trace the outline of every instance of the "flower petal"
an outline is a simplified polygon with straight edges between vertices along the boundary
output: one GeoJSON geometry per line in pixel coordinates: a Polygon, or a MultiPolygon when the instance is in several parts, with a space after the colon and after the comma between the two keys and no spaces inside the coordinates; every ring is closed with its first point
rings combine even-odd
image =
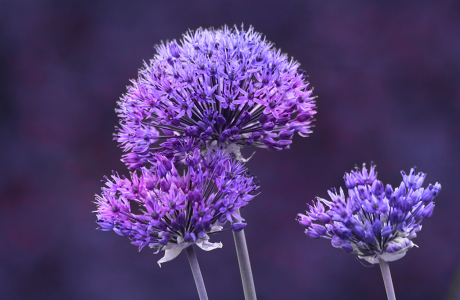
{"type": "Polygon", "coordinates": [[[211,243],[205,240],[201,241],[203,242],[199,242],[195,244],[203,250],[208,251],[210,251],[218,248],[222,248],[222,246],[223,246],[221,242],[215,243],[211,243]]]}

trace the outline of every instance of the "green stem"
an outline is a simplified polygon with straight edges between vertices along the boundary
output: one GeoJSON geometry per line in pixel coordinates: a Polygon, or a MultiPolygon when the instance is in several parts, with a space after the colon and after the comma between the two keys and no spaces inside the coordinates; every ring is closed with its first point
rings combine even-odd
{"type": "MultiPolygon", "coordinates": [[[[233,231],[234,238],[237,254],[240,271],[243,287],[244,292],[245,300],[257,300],[256,295],[252,272],[249,257],[246,241],[245,237],[244,230],[237,232],[233,231]]],[[[240,214],[238,209],[236,213],[240,214]]]]}
{"type": "Polygon", "coordinates": [[[379,262],[383,278],[386,291],[388,300],[396,300],[395,294],[392,282],[391,275],[388,262],[385,261],[380,258],[379,257],[379,262]]]}
{"type": "Polygon", "coordinates": [[[186,248],[186,252],[192,271],[196,286],[198,291],[199,297],[200,300],[208,300],[208,298],[205,287],[203,279],[198,262],[194,248],[194,243],[186,248]]]}

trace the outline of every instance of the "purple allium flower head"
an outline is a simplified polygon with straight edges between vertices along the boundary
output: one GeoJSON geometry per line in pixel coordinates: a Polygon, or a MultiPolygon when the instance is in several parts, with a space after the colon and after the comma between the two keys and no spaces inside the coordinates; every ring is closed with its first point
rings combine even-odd
{"type": "Polygon", "coordinates": [[[220,29],[200,29],[186,33],[182,40],[163,43],[156,47],[157,55],[139,71],[138,79],[133,81],[127,92],[121,99],[117,111],[121,120],[115,138],[127,153],[122,159],[130,169],[136,170],[148,161],[154,159],[153,153],[160,152],[175,160],[184,160],[184,152],[192,152],[196,147],[201,149],[223,147],[228,149],[228,145],[237,145],[229,150],[240,156],[239,147],[250,145],[273,150],[288,149],[294,133],[308,137],[315,112],[315,102],[303,72],[296,61],[283,54],[251,28],[247,30],[224,27],[220,29]]]}
{"type": "MultiPolygon", "coordinates": [[[[102,190],[101,195],[96,195],[97,213],[97,222],[103,231],[113,231],[122,236],[127,236],[133,244],[138,246],[140,250],[147,245],[157,253],[165,249],[165,256],[157,262],[160,264],[172,260],[186,247],[194,243],[204,250],[211,250],[222,247],[222,243],[209,243],[209,235],[221,231],[227,221],[243,220],[235,211],[244,206],[255,196],[254,192],[258,187],[241,162],[231,159],[229,154],[225,154],[223,150],[208,151],[202,156],[196,148],[196,155],[189,159],[182,176],[166,157],[160,154],[155,154],[155,161],[150,169],[143,167],[137,172],[132,173],[130,178],[121,177],[114,173],[111,180],[106,177],[106,186],[102,190]]],[[[244,227],[245,223],[235,223],[232,229],[238,231],[244,227]]]]}
{"type": "Polygon", "coordinates": [[[379,258],[387,262],[397,260],[403,257],[409,249],[416,245],[411,240],[416,237],[416,233],[421,230],[421,220],[431,217],[434,207],[433,199],[441,189],[441,185],[437,183],[426,188],[421,187],[427,174],[421,173],[416,174],[416,168],[411,169],[409,175],[402,171],[403,181],[395,190],[389,183],[386,187],[376,178],[375,165],[371,164],[369,172],[363,163],[363,168],[345,174],[344,178],[348,193],[346,197],[342,188],[338,192],[334,189],[327,191],[332,201],[317,197],[317,201],[313,205],[309,205],[309,210],[304,214],[298,214],[296,220],[307,229],[305,233],[313,238],[325,238],[330,239],[333,246],[358,255],[358,257],[374,264],[378,262],[379,258]]]}

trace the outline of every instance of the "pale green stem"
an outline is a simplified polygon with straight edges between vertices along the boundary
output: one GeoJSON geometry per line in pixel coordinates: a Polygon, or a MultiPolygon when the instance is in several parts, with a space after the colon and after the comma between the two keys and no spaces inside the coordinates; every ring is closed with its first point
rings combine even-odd
{"type": "Polygon", "coordinates": [[[196,286],[198,291],[199,297],[200,300],[208,300],[208,298],[205,287],[203,279],[198,262],[194,248],[194,243],[186,248],[186,252],[192,271],[196,286]]]}
{"type": "Polygon", "coordinates": [[[379,258],[380,269],[381,269],[382,274],[387,295],[388,300],[396,300],[395,294],[392,282],[391,275],[389,267],[389,263],[379,258]]]}
{"type": "MultiPolygon", "coordinates": [[[[256,295],[252,272],[249,257],[246,241],[245,237],[244,230],[237,232],[233,231],[234,238],[237,254],[240,271],[243,287],[244,292],[245,300],[257,300],[256,295]]],[[[240,214],[238,209],[236,213],[240,214]]]]}

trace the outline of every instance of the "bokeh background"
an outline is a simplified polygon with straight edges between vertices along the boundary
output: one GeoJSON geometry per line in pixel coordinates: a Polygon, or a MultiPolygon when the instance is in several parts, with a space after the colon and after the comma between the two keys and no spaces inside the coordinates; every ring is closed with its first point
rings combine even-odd
{"type": "MultiPolygon", "coordinates": [[[[123,174],[129,173],[119,160],[122,152],[111,137],[118,120],[114,112],[116,102],[144,62],[154,56],[153,46],[163,40],[179,39],[188,29],[237,24],[252,25],[283,51],[294,57],[307,72],[317,98],[318,111],[314,133],[308,138],[296,137],[290,150],[279,152],[258,151],[248,165],[260,180],[262,194],[242,211],[248,223],[246,234],[259,299],[386,299],[379,266],[365,267],[355,257],[332,247],[328,240],[311,240],[293,218],[316,196],[326,197],[328,188],[343,185],[343,173],[364,162],[375,161],[381,181],[395,185],[401,181],[400,171],[416,166],[428,174],[426,183],[439,181],[443,186],[432,218],[424,222],[423,229],[414,242],[421,247],[410,250],[404,258],[390,265],[398,299],[460,299],[458,292],[460,256],[458,180],[460,175],[460,1],[264,1],[244,0],[222,1],[36,1],[0,0],[0,299],[198,299],[193,279],[185,254],[159,268],[156,262],[160,257],[146,248],[142,252],[114,233],[96,231],[94,194],[100,192],[102,177],[115,170],[123,174]]],[[[244,299],[232,235],[228,232],[218,236],[225,248],[209,252],[197,251],[210,299],[244,299]]]]}

